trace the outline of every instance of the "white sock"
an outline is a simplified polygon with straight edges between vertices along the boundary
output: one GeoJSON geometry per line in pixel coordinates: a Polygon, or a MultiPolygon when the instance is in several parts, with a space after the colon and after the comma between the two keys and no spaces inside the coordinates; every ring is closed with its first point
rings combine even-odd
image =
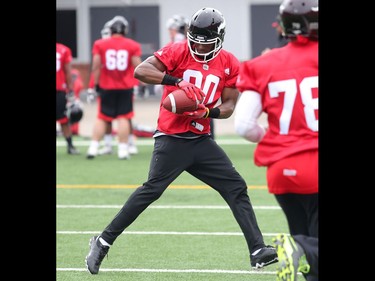
{"type": "Polygon", "coordinates": [[[111,245],[105,241],[102,237],[99,237],[99,240],[102,245],[110,247],[111,245]]]}
{"type": "Polygon", "coordinates": [[[99,142],[94,140],[92,140],[90,144],[90,147],[97,148],[99,147],[99,142]]]}
{"type": "Polygon", "coordinates": [[[118,145],[118,149],[119,151],[122,150],[128,150],[128,144],[126,143],[119,143],[118,145]]]}
{"type": "Polygon", "coordinates": [[[134,139],[135,141],[134,136],[133,133],[132,135],[131,133],[128,137],[128,144],[130,145],[134,145],[134,139]]]}
{"type": "Polygon", "coordinates": [[[112,147],[112,142],[113,138],[112,134],[105,134],[104,139],[105,146],[112,147]]]}

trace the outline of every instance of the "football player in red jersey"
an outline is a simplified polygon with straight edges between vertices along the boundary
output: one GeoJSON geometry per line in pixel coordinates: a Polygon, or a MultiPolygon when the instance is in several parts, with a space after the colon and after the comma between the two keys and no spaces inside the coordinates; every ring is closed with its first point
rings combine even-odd
{"type": "MultiPolygon", "coordinates": [[[[286,216],[291,235],[302,235],[318,238],[318,78],[318,0],[284,0],[280,6],[281,24],[284,34],[290,41],[285,47],[275,48],[263,55],[242,63],[236,85],[241,93],[236,109],[234,121],[236,132],[247,140],[258,143],[254,153],[254,161],[257,166],[267,166],[267,180],[269,192],[274,195],[286,216]],[[268,130],[261,126],[257,121],[262,112],[266,113],[268,118],[268,130]]],[[[317,280],[317,278],[310,276],[308,280],[317,280]]]]}
{"type": "Polygon", "coordinates": [[[91,159],[97,156],[100,141],[106,133],[107,123],[111,122],[116,119],[118,123],[118,159],[129,159],[130,157],[128,142],[130,131],[130,119],[134,117],[133,104],[134,80],[133,74],[134,69],[141,61],[141,46],[138,42],[126,37],[128,26],[127,20],[121,16],[115,16],[109,25],[111,37],[97,40],[94,43],[92,52],[93,56],[92,69],[93,77],[96,90],[99,94],[98,100],[99,104],[99,113],[94,127],[92,139],[87,154],[87,158],[91,159]]]}
{"type": "Polygon", "coordinates": [[[63,135],[65,137],[67,144],[67,150],[68,154],[75,155],[80,153],[73,145],[72,140],[72,134],[67,114],[67,94],[72,93],[73,89],[73,84],[71,70],[72,53],[70,48],[60,43],[56,43],[56,121],[60,124],[63,135]]]}
{"type": "MultiPolygon", "coordinates": [[[[79,100],[80,98],[80,93],[83,89],[83,82],[79,70],[73,68],[71,71],[72,77],[73,89],[74,95],[74,99],[79,100]]],[[[79,122],[77,122],[70,125],[70,128],[73,135],[79,135],[79,122]]]]}
{"type": "Polygon", "coordinates": [[[232,116],[239,93],[235,86],[240,63],[234,55],[222,48],[225,34],[226,22],[221,12],[213,8],[202,8],[192,16],[187,34],[187,40],[166,46],[155,52],[135,69],[134,76],[144,82],[150,84],[160,84],[165,85],[161,102],[171,92],[178,88],[183,89],[191,99],[197,99],[202,101],[197,111],[175,114],[167,110],[160,104],[157,126],[154,136],[155,143],[148,175],[148,180],[141,186],[136,189],[119,212],[99,236],[92,237],[90,241],[90,251],[86,258],[86,264],[90,274],[97,274],[102,261],[110,247],[122,232],[133,223],[136,218],[152,203],[159,198],[170,184],[185,171],[211,187],[218,192],[229,206],[238,224],[243,232],[248,247],[250,264],[252,268],[261,268],[277,261],[277,256],[275,248],[271,246],[266,246],[247,192],[247,184],[237,171],[224,151],[210,136],[210,118],[224,119],[232,116]]]}
{"type": "MultiPolygon", "coordinates": [[[[105,133],[103,140],[104,140],[104,144],[98,151],[98,155],[105,155],[113,153],[113,136],[118,133],[113,129],[112,124],[114,122],[106,122],[106,126],[105,133]]],[[[138,149],[136,145],[136,137],[133,133],[133,128],[132,119],[129,119],[130,125],[130,133],[128,137],[128,150],[131,156],[138,153],[138,149]]],[[[89,102],[93,101],[98,94],[95,91],[94,77],[92,73],[91,73],[89,82],[88,97],[89,102]]],[[[101,38],[103,39],[111,37],[111,32],[110,25],[114,19],[112,19],[105,23],[101,31],[101,38]]],[[[134,85],[135,86],[139,85],[139,81],[133,77],[134,85]]],[[[127,24],[126,20],[125,22],[126,26],[127,24]]],[[[120,17],[119,19],[124,20],[120,17]]]]}

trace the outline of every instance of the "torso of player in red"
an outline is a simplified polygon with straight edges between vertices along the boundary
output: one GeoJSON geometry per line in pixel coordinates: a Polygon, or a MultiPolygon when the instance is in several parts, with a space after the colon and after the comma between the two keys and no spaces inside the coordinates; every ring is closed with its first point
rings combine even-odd
{"type": "Polygon", "coordinates": [[[318,149],[318,41],[309,41],[303,43],[291,42],[284,47],[274,49],[264,55],[255,58],[242,64],[240,74],[236,85],[240,91],[251,90],[260,93],[264,112],[268,114],[268,129],[262,140],[258,144],[254,156],[255,164],[259,166],[267,166],[278,160],[293,154],[304,151],[318,149]]]}
{"type": "MultiPolygon", "coordinates": [[[[160,60],[167,68],[166,74],[176,77],[181,78],[195,85],[205,93],[205,97],[203,103],[209,108],[215,107],[221,104],[221,93],[225,87],[229,87],[234,88],[237,79],[239,68],[239,61],[229,52],[222,50],[216,58],[206,63],[200,63],[195,61],[191,55],[186,40],[172,44],[169,44],[154,53],[154,56],[160,60]]],[[[182,133],[190,131],[199,134],[205,134],[210,132],[210,119],[192,119],[185,116],[172,113],[167,110],[160,104],[159,115],[157,129],[166,134],[173,134],[182,133]]],[[[165,85],[161,101],[171,92],[177,89],[178,87],[165,85]]]]}
{"type": "Polygon", "coordinates": [[[66,91],[67,89],[65,71],[64,73],[64,68],[66,64],[71,62],[72,58],[71,50],[66,46],[62,44],[58,43],[56,43],[56,90],[61,91],[66,91]]]}
{"type": "Polygon", "coordinates": [[[93,55],[100,54],[102,67],[100,73],[99,86],[104,89],[128,89],[133,88],[134,84],[135,84],[133,75],[134,69],[130,59],[134,56],[141,56],[141,48],[139,43],[131,39],[120,36],[119,37],[113,36],[113,37],[102,39],[95,41],[92,51],[93,55]]]}

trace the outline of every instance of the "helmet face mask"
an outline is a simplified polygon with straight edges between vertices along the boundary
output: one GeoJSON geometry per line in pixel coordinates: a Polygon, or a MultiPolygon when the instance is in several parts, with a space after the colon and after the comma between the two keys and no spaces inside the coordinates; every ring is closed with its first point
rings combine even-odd
{"type": "Polygon", "coordinates": [[[216,9],[210,8],[202,8],[193,15],[190,21],[188,30],[187,34],[188,42],[189,49],[192,56],[196,61],[201,63],[205,63],[213,59],[220,53],[224,39],[226,23],[224,18],[220,11],[216,9]],[[209,51],[204,53],[199,53],[196,48],[194,44],[200,44],[204,45],[211,44],[213,48],[209,51]]]}
{"type": "Polygon", "coordinates": [[[318,39],[318,15],[319,11],[318,4],[318,0],[284,0],[281,4],[279,9],[279,13],[281,18],[281,26],[283,30],[283,35],[289,38],[294,38],[299,35],[313,39],[318,39]]]}
{"type": "Polygon", "coordinates": [[[109,27],[104,27],[101,31],[101,38],[109,38],[111,35],[111,31],[109,27]]]}

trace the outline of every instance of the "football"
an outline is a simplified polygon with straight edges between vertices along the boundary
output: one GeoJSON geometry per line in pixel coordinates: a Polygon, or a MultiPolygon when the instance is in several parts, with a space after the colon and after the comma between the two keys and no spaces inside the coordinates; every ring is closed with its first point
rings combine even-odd
{"type": "Polygon", "coordinates": [[[178,114],[182,114],[183,112],[192,111],[196,110],[198,106],[199,102],[199,100],[194,101],[187,97],[183,89],[177,89],[166,96],[162,103],[163,107],[167,110],[173,113],[178,114]]]}

